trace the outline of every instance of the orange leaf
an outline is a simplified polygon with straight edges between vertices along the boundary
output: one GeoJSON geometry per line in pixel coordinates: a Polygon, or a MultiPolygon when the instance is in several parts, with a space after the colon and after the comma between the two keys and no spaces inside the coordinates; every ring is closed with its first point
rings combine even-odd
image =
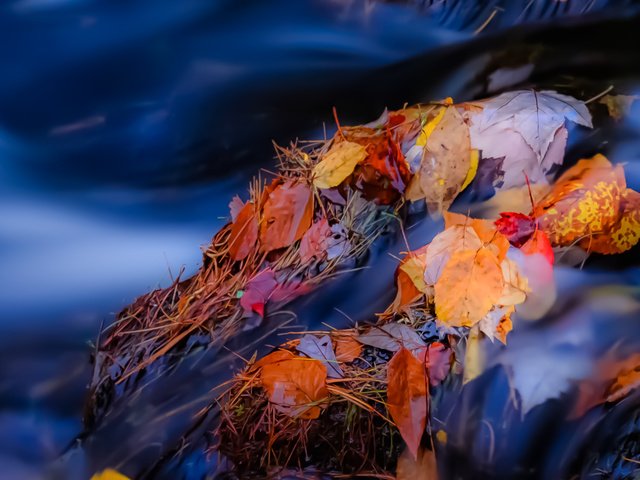
{"type": "Polygon", "coordinates": [[[554,261],[554,253],[550,242],[546,234],[541,230],[535,230],[529,239],[524,243],[520,249],[524,254],[530,255],[538,253],[543,255],[550,265],[553,265],[554,261]]]}
{"type": "Polygon", "coordinates": [[[537,220],[540,227],[547,235],[553,246],[568,246],[588,236],[608,232],[618,220],[622,195],[626,187],[622,166],[613,166],[603,155],[597,155],[592,158],[580,160],[576,165],[565,172],[556,182],[551,192],[535,206],[533,215],[537,220]]]}
{"type": "Polygon", "coordinates": [[[493,250],[496,254],[499,261],[504,259],[509,248],[509,239],[503,233],[499,231],[496,225],[491,220],[471,218],[464,215],[452,212],[443,213],[445,224],[445,228],[449,228],[457,225],[465,227],[470,226],[475,232],[483,244],[493,250]]]}
{"type": "Polygon", "coordinates": [[[291,351],[279,349],[267,355],[256,362],[250,366],[248,371],[251,372],[259,369],[267,365],[275,363],[281,361],[290,359],[294,357],[294,355],[291,351]]]}
{"type": "Polygon", "coordinates": [[[435,286],[435,296],[436,314],[439,321],[450,326],[472,326],[478,323],[491,309],[502,295],[504,285],[503,274],[495,254],[486,248],[482,248],[476,251],[470,250],[456,251],[445,266],[435,286]]]}
{"type": "Polygon", "coordinates": [[[417,359],[408,349],[401,348],[388,363],[387,372],[388,386],[387,384],[388,409],[414,459],[417,458],[418,450],[422,436],[425,430],[427,414],[427,389],[426,384],[427,380],[424,364],[417,359]]]}
{"type": "Polygon", "coordinates": [[[313,214],[313,199],[311,191],[307,185],[289,180],[272,191],[264,204],[263,220],[260,226],[260,237],[262,250],[267,252],[288,246],[301,238],[311,225],[313,214]]]}
{"type": "Polygon", "coordinates": [[[427,245],[409,253],[403,259],[397,271],[396,281],[397,289],[397,294],[393,304],[394,310],[398,310],[416,300],[427,291],[428,287],[424,280],[424,274],[426,266],[426,259],[427,245]]]}
{"type": "Polygon", "coordinates": [[[343,334],[336,334],[331,336],[334,338],[336,360],[340,361],[338,362],[349,363],[359,357],[362,351],[362,344],[356,340],[352,334],[347,335],[343,334]]]}
{"type": "Polygon", "coordinates": [[[260,376],[262,384],[269,396],[269,400],[277,410],[293,418],[314,419],[319,417],[321,410],[320,404],[328,397],[328,391],[326,385],[327,372],[325,366],[318,360],[296,357],[263,365],[260,376]]]}
{"type": "Polygon", "coordinates": [[[237,261],[242,260],[247,257],[256,244],[258,237],[258,221],[253,203],[248,202],[240,209],[232,226],[229,238],[229,253],[232,259],[237,261]]]}

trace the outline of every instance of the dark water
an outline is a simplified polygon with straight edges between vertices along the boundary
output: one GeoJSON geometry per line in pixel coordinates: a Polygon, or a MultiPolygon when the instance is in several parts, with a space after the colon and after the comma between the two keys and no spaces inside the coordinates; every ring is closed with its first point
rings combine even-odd
{"type": "MultiPolygon", "coordinates": [[[[196,454],[179,465],[157,465],[157,458],[173,446],[190,414],[208,398],[208,388],[232,374],[233,358],[225,349],[209,351],[170,378],[159,379],[112,414],[98,430],[90,433],[80,447],[68,447],[82,430],[80,419],[85,387],[91,375],[88,352],[100,326],[137,295],[165,284],[184,267],[186,275],[198,269],[199,249],[225,221],[228,201],[259,167],[272,167],[271,142],[322,136],[323,121],[331,128],[331,106],[336,106],[344,124],[372,120],[385,108],[451,95],[458,101],[487,95],[496,82],[487,80],[499,66],[535,65],[529,80],[502,74],[502,82],[558,88],[569,85],[585,99],[612,84],[627,94],[640,91],[640,13],[634,2],[573,1],[364,3],[355,1],[152,1],[6,0],[0,6],[0,395],[0,478],[84,478],[100,467],[115,466],[133,476],[147,471],[151,477],[178,478],[208,467],[196,454]]],[[[636,295],[640,276],[637,249],[610,264],[595,261],[583,272],[561,272],[563,302],[544,325],[514,332],[512,343],[535,358],[546,358],[555,349],[577,353],[566,361],[588,365],[595,355],[624,338],[631,350],[640,338],[638,327],[624,311],[613,329],[605,320],[615,317],[611,309],[597,309],[590,288],[610,285],[625,298],[636,295]],[[581,331],[583,336],[552,344],[549,339],[581,331]]],[[[561,404],[520,421],[512,417],[494,439],[496,456],[486,456],[486,431],[468,422],[459,440],[461,446],[476,445],[461,463],[454,447],[445,459],[460,478],[477,478],[479,468],[508,477],[557,478],[582,445],[594,427],[576,426],[573,430],[557,426],[561,404]]],[[[394,260],[381,254],[371,260],[371,269],[294,305],[302,325],[349,323],[333,306],[362,322],[384,307],[394,260]]],[[[602,149],[615,161],[627,161],[627,184],[640,190],[640,116],[635,114],[622,123],[608,122],[570,145],[569,160],[602,149]]],[[[496,386],[470,392],[456,408],[459,422],[478,417],[498,422],[505,417],[504,379],[497,373],[489,381],[496,386]]],[[[228,348],[250,355],[263,335],[273,344],[280,338],[271,331],[283,318],[235,340],[228,348]]],[[[412,232],[410,241],[423,245],[438,225],[423,225],[412,232]]]]}

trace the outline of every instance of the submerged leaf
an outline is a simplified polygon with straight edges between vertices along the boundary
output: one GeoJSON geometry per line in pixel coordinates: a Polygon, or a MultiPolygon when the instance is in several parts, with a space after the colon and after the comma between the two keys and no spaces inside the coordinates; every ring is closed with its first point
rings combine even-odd
{"type": "Polygon", "coordinates": [[[407,325],[393,322],[380,326],[373,326],[369,331],[358,336],[357,340],[363,344],[394,352],[403,348],[410,350],[417,350],[426,346],[423,340],[413,328],[407,325]]]}
{"type": "Polygon", "coordinates": [[[297,357],[292,358],[264,365],[260,373],[261,382],[269,397],[269,401],[281,412],[293,418],[315,419],[319,417],[321,410],[320,404],[328,397],[328,391],[326,387],[327,370],[321,361],[297,357]]]}
{"type": "Polygon", "coordinates": [[[424,366],[407,348],[401,348],[390,360],[387,367],[387,395],[388,409],[414,459],[417,458],[420,442],[426,426],[427,410],[427,379],[424,366]]]}

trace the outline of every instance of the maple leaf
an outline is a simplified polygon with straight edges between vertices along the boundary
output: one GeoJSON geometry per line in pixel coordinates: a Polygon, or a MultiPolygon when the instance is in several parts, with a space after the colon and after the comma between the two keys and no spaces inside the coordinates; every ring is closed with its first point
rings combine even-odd
{"type": "Polygon", "coordinates": [[[424,274],[424,279],[427,285],[435,285],[442,273],[452,254],[459,251],[470,250],[479,250],[482,246],[482,242],[473,228],[469,226],[454,225],[438,234],[433,238],[432,242],[428,245],[425,260],[426,266],[424,274]]]}
{"type": "Polygon", "coordinates": [[[290,358],[261,366],[260,379],[263,387],[269,396],[269,400],[277,410],[293,418],[314,419],[319,417],[322,403],[329,395],[326,385],[327,371],[323,363],[317,360],[298,357],[290,358]]]}
{"type": "Polygon", "coordinates": [[[469,226],[473,229],[484,246],[493,251],[496,255],[499,261],[502,261],[505,257],[509,248],[509,239],[499,231],[494,223],[485,219],[471,218],[461,214],[446,211],[443,215],[445,223],[445,230],[455,226],[469,226]]]}
{"type": "Polygon", "coordinates": [[[441,274],[436,283],[434,297],[436,308],[436,314],[438,321],[446,325],[471,327],[477,323],[486,315],[502,296],[504,285],[503,273],[497,259],[496,255],[487,248],[481,248],[477,250],[462,250],[454,252],[444,267],[441,274]]]}
{"type": "MultiPolygon", "coordinates": [[[[255,248],[258,238],[258,220],[254,205],[248,201],[237,213],[231,228],[228,241],[229,247],[229,254],[233,260],[240,261],[247,257],[251,251],[255,248]]],[[[237,202],[232,210],[232,217],[235,211],[239,206],[237,202]]]]}
{"type": "Polygon", "coordinates": [[[434,119],[437,124],[427,139],[423,150],[419,168],[412,181],[413,186],[407,196],[409,200],[425,199],[429,213],[433,216],[439,216],[443,210],[447,210],[457,196],[472,179],[477,167],[477,159],[471,151],[469,129],[462,116],[454,106],[444,107],[442,117],[434,119]]]}
{"type": "Polygon", "coordinates": [[[427,380],[424,364],[417,359],[407,348],[402,348],[392,357],[387,366],[387,404],[390,414],[413,457],[417,458],[420,442],[426,426],[427,410],[427,380]]]}
{"type": "Polygon", "coordinates": [[[358,335],[357,340],[363,344],[394,352],[404,348],[414,351],[424,348],[426,345],[422,339],[414,329],[404,324],[394,322],[379,326],[373,326],[368,332],[358,335]]]}
{"type": "Polygon", "coordinates": [[[321,361],[325,366],[327,370],[327,375],[332,378],[341,378],[344,376],[342,370],[338,364],[331,339],[327,334],[319,338],[310,334],[306,334],[300,338],[300,341],[296,348],[301,353],[313,359],[321,361]]]}
{"type": "Polygon", "coordinates": [[[101,472],[94,474],[91,478],[91,480],[130,480],[129,478],[113,469],[106,469],[101,472]]]}
{"type": "Polygon", "coordinates": [[[300,259],[304,262],[308,262],[315,258],[320,261],[324,259],[327,255],[327,250],[329,247],[329,239],[332,235],[332,231],[326,218],[322,218],[321,220],[313,224],[303,235],[300,244],[299,251],[300,259]]]}
{"type": "Polygon", "coordinates": [[[261,250],[267,252],[288,246],[301,238],[311,225],[313,214],[313,197],[310,188],[305,184],[289,180],[275,188],[269,195],[264,205],[262,222],[260,226],[261,250]]]}
{"type": "Polygon", "coordinates": [[[323,156],[321,161],[314,167],[313,174],[313,183],[317,188],[326,189],[340,185],[344,180],[352,174],[356,166],[364,160],[368,155],[365,147],[357,143],[343,140],[334,142],[327,154],[323,156]]]}
{"type": "Polygon", "coordinates": [[[471,146],[481,150],[482,158],[494,158],[505,157],[501,169],[505,173],[501,181],[503,189],[525,184],[525,172],[533,182],[545,181],[545,177],[552,167],[562,163],[568,134],[565,125],[566,120],[591,128],[591,117],[584,103],[572,97],[552,91],[521,90],[505,93],[491,99],[475,103],[483,107],[481,112],[473,111],[470,116],[471,124],[470,128],[471,146]]]}
{"type": "Polygon", "coordinates": [[[577,164],[569,169],[558,179],[549,193],[535,205],[532,215],[536,218],[539,226],[547,235],[554,246],[568,246],[591,235],[607,233],[617,222],[623,193],[626,187],[622,166],[613,166],[603,155],[597,155],[592,158],[580,160],[577,164]]]}

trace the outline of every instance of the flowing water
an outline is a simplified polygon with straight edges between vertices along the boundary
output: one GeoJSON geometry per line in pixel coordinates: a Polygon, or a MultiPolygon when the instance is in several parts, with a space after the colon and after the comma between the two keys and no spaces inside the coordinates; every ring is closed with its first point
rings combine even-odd
{"type": "MultiPolygon", "coordinates": [[[[331,109],[335,105],[344,124],[372,121],[383,109],[451,95],[458,101],[481,97],[512,86],[568,87],[585,99],[612,85],[626,94],[640,91],[640,8],[631,1],[427,1],[386,3],[339,0],[244,2],[202,0],[118,2],[66,0],[7,0],[0,5],[0,373],[0,479],[88,478],[95,470],[109,466],[150,478],[200,478],[217,463],[194,449],[179,462],[159,462],[183,432],[188,418],[210,399],[209,388],[229,378],[240,363],[230,350],[248,356],[257,348],[280,342],[278,327],[336,325],[369,320],[388,303],[394,260],[382,252],[369,259],[369,269],[334,283],[291,306],[299,317],[280,316],[222,346],[195,353],[170,376],[152,379],[144,389],[113,411],[100,427],[79,438],[85,389],[91,375],[89,356],[99,328],[139,294],[170,282],[183,268],[186,276],[198,269],[200,250],[225,220],[231,195],[243,192],[252,173],[273,166],[271,140],[284,144],[295,138],[318,138],[332,128],[331,109]]],[[[596,411],[580,422],[564,423],[565,403],[552,400],[523,419],[509,405],[507,380],[498,367],[440,413],[458,432],[442,461],[449,478],[563,478],[580,467],[589,450],[604,452],[617,433],[630,426],[638,398],[632,397],[611,412],[596,411]]],[[[543,323],[515,328],[509,346],[532,366],[523,374],[561,384],[565,371],[590,369],[595,358],[612,346],[638,352],[637,300],[640,266],[636,250],[613,260],[594,259],[582,270],[559,270],[560,301],[543,323]]],[[[600,129],[571,139],[569,161],[600,150],[626,166],[628,186],[640,191],[640,115],[635,113],[620,123],[604,120],[600,129]]],[[[441,225],[425,222],[408,231],[413,246],[425,244],[441,225]]],[[[396,254],[404,245],[391,242],[380,247],[396,254]]],[[[633,463],[622,472],[633,479],[633,463]]]]}

